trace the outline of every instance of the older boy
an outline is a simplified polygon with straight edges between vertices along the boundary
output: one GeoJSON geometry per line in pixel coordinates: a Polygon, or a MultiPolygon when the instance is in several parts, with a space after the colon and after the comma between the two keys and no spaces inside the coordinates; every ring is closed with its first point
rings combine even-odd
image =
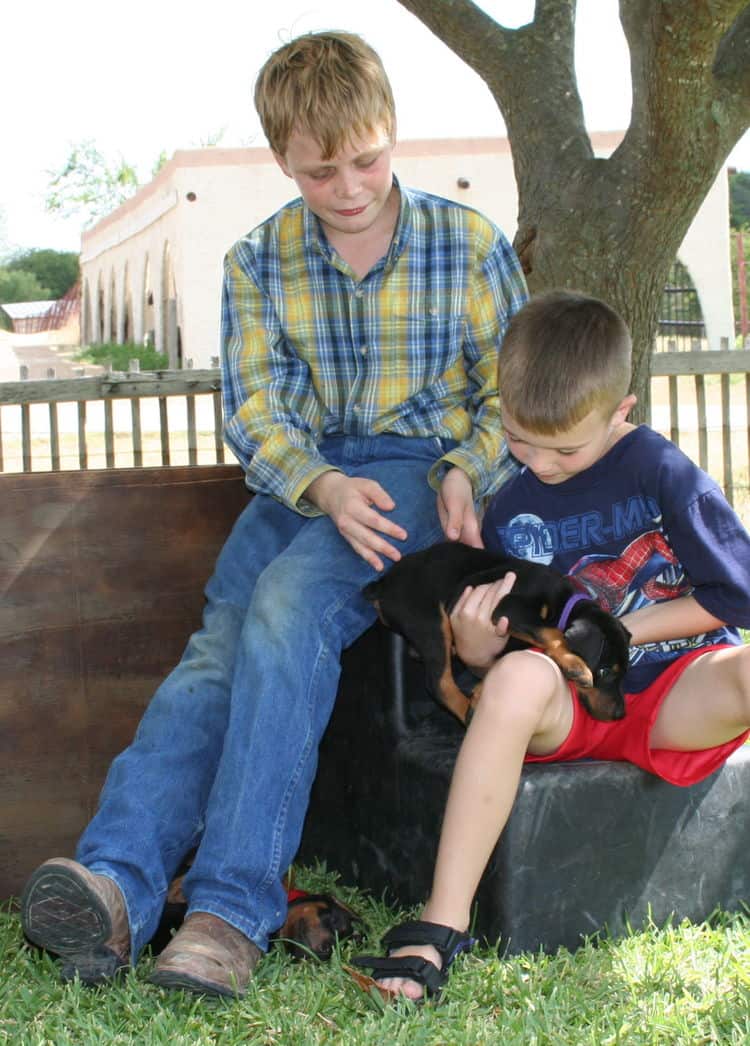
{"type": "Polygon", "coordinates": [[[621,318],[603,302],[563,291],[534,298],[511,321],[498,361],[501,410],[507,446],[523,468],[491,503],[481,531],[487,548],[548,564],[572,576],[607,609],[621,617],[632,636],[631,659],[625,682],[627,716],[613,723],[591,719],[556,666],[541,651],[516,651],[496,660],[505,647],[507,620],[492,626],[491,612],[514,578],[464,591],[451,617],[458,653],[485,681],[480,702],[462,744],[451,783],[431,893],[419,922],[399,927],[386,938],[389,959],[362,959],[387,989],[415,998],[439,990],[453,957],[468,946],[470,908],[479,880],[512,808],[523,762],[594,758],[627,760],[677,785],[689,785],[712,773],[747,738],[750,725],[750,646],[743,646],[736,626],[750,628],[750,538],[714,482],[673,445],[645,426],[636,427],[625,420],[636,399],[630,393],[630,336],[621,318]]]}
{"type": "Polygon", "coordinates": [[[181,662],[156,693],[131,746],[112,763],[98,812],[77,846],[77,861],[49,860],[32,875],[21,900],[24,929],[32,940],[63,958],[63,975],[98,984],[134,961],[158,924],[170,880],[186,852],[198,848],[183,888],[190,906],[184,925],[158,959],[151,980],[162,986],[223,995],[244,994],[252,970],[285,915],[286,896],[281,879],[296,852],[316,767],[317,749],[336,695],[340,653],[374,620],[360,590],[366,582],[405,552],[430,544],[441,534],[473,544],[480,540],[474,501],[502,483],[514,469],[501,449],[495,361],[508,318],[526,299],[518,261],[499,230],[472,210],[399,186],[391,170],[396,118],[389,83],[377,56],[360,38],[342,33],[321,33],[295,39],[270,56],[256,83],[256,105],[275,158],[302,194],[235,245],[226,258],[222,320],[225,435],[256,495],[235,526],[207,586],[203,628],[192,637],[181,662]]]}

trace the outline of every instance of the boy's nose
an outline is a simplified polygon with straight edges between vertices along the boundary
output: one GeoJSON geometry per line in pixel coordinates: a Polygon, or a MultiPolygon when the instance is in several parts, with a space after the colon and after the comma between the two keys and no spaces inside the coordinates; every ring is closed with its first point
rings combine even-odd
{"type": "Polygon", "coordinates": [[[338,174],[336,189],[337,195],[341,198],[354,198],[358,194],[360,186],[358,177],[355,171],[349,172],[343,171],[338,174]]]}
{"type": "Polygon", "coordinates": [[[528,448],[527,453],[527,463],[532,470],[536,473],[548,471],[552,463],[552,455],[545,451],[537,448],[528,448]]]}

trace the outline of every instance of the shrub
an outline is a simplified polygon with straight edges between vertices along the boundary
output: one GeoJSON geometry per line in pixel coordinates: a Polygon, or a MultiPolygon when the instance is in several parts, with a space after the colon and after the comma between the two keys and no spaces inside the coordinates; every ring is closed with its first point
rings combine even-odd
{"type": "Polygon", "coordinates": [[[120,344],[109,342],[85,347],[77,357],[78,361],[108,366],[117,371],[130,371],[130,360],[139,359],[141,371],[153,371],[166,369],[168,365],[168,358],[166,354],[158,351],[152,346],[146,346],[130,342],[120,344]]]}

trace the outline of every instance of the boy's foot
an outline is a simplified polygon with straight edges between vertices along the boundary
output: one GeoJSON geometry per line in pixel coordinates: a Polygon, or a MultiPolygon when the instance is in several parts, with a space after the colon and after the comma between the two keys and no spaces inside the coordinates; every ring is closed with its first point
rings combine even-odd
{"type": "MultiPolygon", "coordinates": [[[[424,999],[426,991],[424,984],[405,977],[388,977],[377,979],[377,984],[386,991],[394,995],[401,995],[418,1002],[424,999]]],[[[423,959],[435,966],[442,974],[443,961],[439,951],[434,946],[424,946],[420,947],[415,945],[397,949],[388,952],[388,957],[392,959],[404,958],[423,959]]]]}
{"type": "Polygon", "coordinates": [[[261,950],[240,931],[215,915],[197,912],[188,916],[180,929],[157,959],[154,970],[147,980],[162,987],[185,990],[200,994],[240,997],[245,995],[251,974],[262,955],[261,950]]]}
{"type": "Polygon", "coordinates": [[[372,982],[386,993],[405,996],[415,1001],[422,1001],[425,996],[439,996],[453,961],[462,952],[471,948],[475,942],[468,934],[444,925],[421,920],[407,922],[391,929],[382,939],[387,957],[359,956],[352,958],[353,965],[372,969],[372,982]]]}
{"type": "Polygon", "coordinates": [[[24,933],[35,944],[59,956],[63,961],[61,969],[62,980],[68,981],[78,976],[84,984],[97,985],[107,981],[130,965],[130,935],[125,903],[119,887],[109,878],[93,873],[76,861],[57,857],[39,866],[27,882],[21,898],[21,917],[24,933]]]}

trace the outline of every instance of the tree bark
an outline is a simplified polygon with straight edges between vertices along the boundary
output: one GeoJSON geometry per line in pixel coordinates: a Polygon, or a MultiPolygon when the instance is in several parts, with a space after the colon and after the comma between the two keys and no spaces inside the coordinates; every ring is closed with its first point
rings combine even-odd
{"type": "Polygon", "coordinates": [[[500,25],[470,0],[399,0],[480,75],[495,98],[508,130],[519,197],[518,227],[514,244],[523,264],[532,293],[555,287],[576,288],[603,298],[620,311],[632,330],[634,350],[633,390],[640,400],[634,418],[643,421],[648,411],[651,352],[663,290],[671,264],[694,217],[734,144],[750,124],[750,5],[744,0],[620,0],[620,18],[630,51],[633,99],[631,122],[620,145],[608,159],[595,157],[586,128],[574,67],[576,0],[537,0],[533,21],[515,30],[500,25]]]}

